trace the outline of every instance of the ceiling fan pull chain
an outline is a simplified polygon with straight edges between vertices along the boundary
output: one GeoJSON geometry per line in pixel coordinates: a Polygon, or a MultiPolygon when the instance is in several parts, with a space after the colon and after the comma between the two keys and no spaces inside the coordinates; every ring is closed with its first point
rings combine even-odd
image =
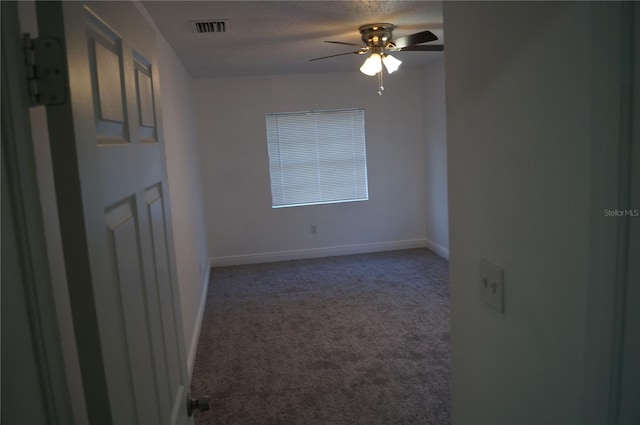
{"type": "Polygon", "coordinates": [[[383,81],[383,74],[382,70],[377,74],[378,76],[378,80],[379,88],[378,93],[380,96],[382,95],[384,90],[383,81]]]}

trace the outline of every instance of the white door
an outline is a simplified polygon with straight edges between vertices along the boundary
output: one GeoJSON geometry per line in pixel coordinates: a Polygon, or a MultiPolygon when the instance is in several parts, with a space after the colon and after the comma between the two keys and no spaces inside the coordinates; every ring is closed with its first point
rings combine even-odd
{"type": "Polygon", "coordinates": [[[91,423],[134,424],[187,424],[186,395],[189,386],[183,342],[179,295],[177,286],[160,109],[160,88],[157,69],[155,33],[131,2],[75,2],[42,2],[38,6],[39,37],[56,37],[65,45],[68,88],[66,103],[46,107],[66,267],[68,275],[71,302],[88,413],[91,423]]]}

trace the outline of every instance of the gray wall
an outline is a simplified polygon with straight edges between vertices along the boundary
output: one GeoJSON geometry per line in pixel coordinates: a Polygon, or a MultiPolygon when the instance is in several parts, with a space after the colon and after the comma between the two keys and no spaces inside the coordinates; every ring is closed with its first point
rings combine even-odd
{"type": "Polygon", "coordinates": [[[590,199],[591,53],[591,14],[588,2],[563,3],[445,2],[444,12],[447,35],[446,69],[451,287],[453,422],[481,424],[565,424],[581,422],[583,385],[585,374],[585,342],[587,309],[590,199]],[[506,311],[502,316],[479,301],[478,264],[483,258],[504,268],[506,284],[506,311]]]}
{"type": "Polygon", "coordinates": [[[376,81],[356,71],[348,73],[207,79],[195,80],[196,113],[202,163],[204,192],[209,248],[215,264],[222,264],[261,261],[425,245],[425,201],[426,185],[424,175],[425,160],[422,121],[424,115],[421,94],[422,70],[402,69],[385,80],[386,91],[382,97],[377,94],[376,81]],[[369,201],[360,202],[272,209],[265,125],[265,113],[350,108],[365,108],[369,201]],[[310,225],[317,225],[318,235],[310,235],[310,225]]]}

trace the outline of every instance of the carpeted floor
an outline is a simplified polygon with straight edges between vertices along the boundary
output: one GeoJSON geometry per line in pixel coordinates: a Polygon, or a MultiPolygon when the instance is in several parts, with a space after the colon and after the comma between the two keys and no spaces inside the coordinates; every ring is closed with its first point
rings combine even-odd
{"type": "Polygon", "coordinates": [[[192,383],[192,393],[210,395],[212,411],[204,413],[196,412],[196,424],[337,425],[450,424],[450,391],[448,262],[425,248],[377,253],[254,265],[213,268],[192,383]]]}

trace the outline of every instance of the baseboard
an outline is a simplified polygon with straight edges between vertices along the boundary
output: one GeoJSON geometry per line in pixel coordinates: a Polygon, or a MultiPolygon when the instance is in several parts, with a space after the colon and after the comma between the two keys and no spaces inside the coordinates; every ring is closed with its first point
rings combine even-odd
{"type": "Polygon", "coordinates": [[[448,260],[449,260],[449,249],[442,246],[432,241],[428,240],[426,240],[426,247],[442,257],[448,260]]]}
{"type": "Polygon", "coordinates": [[[189,376],[192,376],[193,369],[195,362],[202,323],[205,309],[208,290],[210,275],[210,271],[212,266],[211,259],[206,270],[198,312],[192,336],[188,357],[188,370],[189,376]]]}
{"type": "Polygon", "coordinates": [[[231,256],[211,257],[211,267],[262,263],[322,257],[347,255],[365,253],[395,250],[428,247],[426,239],[410,240],[340,246],[318,248],[297,250],[262,253],[231,256]]]}

